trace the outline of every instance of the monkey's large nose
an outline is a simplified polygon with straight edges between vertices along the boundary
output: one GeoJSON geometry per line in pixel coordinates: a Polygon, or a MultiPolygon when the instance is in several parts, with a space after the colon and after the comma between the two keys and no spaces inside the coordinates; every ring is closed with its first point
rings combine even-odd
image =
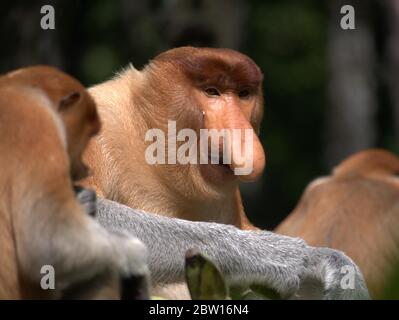
{"type": "Polygon", "coordinates": [[[253,181],[261,175],[264,169],[266,161],[264,150],[258,137],[250,122],[245,116],[237,102],[232,100],[226,102],[218,108],[214,108],[212,113],[205,118],[205,128],[211,128],[222,129],[228,131],[224,142],[231,155],[229,166],[240,181],[253,181]]]}
{"type": "Polygon", "coordinates": [[[229,140],[229,146],[231,149],[231,162],[230,167],[234,172],[234,173],[242,182],[252,181],[259,177],[262,173],[264,169],[266,161],[264,150],[258,137],[249,120],[245,116],[238,105],[233,104],[229,106],[229,112],[224,115],[224,127],[230,131],[229,140]]]}
{"type": "MultiPolygon", "coordinates": [[[[256,179],[262,174],[266,163],[266,159],[264,150],[258,137],[252,127],[251,125],[250,128],[242,129],[241,130],[241,136],[235,137],[234,135],[231,137],[232,159],[230,167],[239,180],[246,182],[254,181],[256,179]]],[[[235,130],[240,130],[236,128],[235,130]]]]}

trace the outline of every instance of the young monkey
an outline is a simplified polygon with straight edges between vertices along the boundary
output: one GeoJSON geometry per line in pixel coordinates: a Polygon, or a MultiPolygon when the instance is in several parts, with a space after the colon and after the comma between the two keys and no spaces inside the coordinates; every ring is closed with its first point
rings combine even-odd
{"type": "Polygon", "coordinates": [[[0,251],[3,255],[0,273],[0,299],[73,298],[121,298],[121,277],[142,279],[143,285],[135,292],[129,292],[146,297],[148,273],[146,263],[146,250],[143,244],[135,238],[109,233],[87,214],[75,198],[71,177],[84,177],[85,171],[81,159],[81,153],[90,137],[99,130],[99,124],[94,103],[80,83],[56,69],[45,67],[37,67],[19,70],[0,78],[0,167],[5,168],[0,174],[0,251]],[[55,273],[55,289],[43,290],[41,286],[42,266],[53,266],[55,273]]]}
{"type": "Polygon", "coordinates": [[[18,86],[26,89],[44,91],[46,94],[42,97],[49,100],[50,104],[60,116],[65,127],[67,144],[68,155],[71,160],[71,176],[74,181],[80,180],[88,175],[88,168],[82,161],[82,153],[90,138],[99,132],[100,126],[100,122],[95,104],[93,100],[84,87],[75,79],[52,67],[39,65],[20,69],[10,72],[0,78],[0,86],[18,86]]]}

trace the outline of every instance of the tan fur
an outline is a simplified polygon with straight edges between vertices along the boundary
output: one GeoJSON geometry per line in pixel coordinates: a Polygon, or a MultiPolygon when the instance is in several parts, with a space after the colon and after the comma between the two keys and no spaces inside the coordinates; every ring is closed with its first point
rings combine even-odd
{"type": "MultiPolygon", "coordinates": [[[[17,299],[60,298],[68,291],[69,297],[100,298],[120,298],[119,256],[115,252],[125,245],[131,249],[136,245],[132,242],[120,242],[114,247],[109,234],[84,212],[83,208],[77,201],[73,190],[71,176],[80,176],[82,172],[73,171],[81,167],[81,153],[90,137],[98,130],[99,123],[93,102],[81,84],[65,74],[53,68],[42,67],[34,70],[23,69],[14,74],[25,76],[17,79],[8,75],[0,79],[0,175],[0,250],[2,254],[0,273],[0,299],[17,299]],[[52,265],[55,270],[55,290],[44,290],[40,287],[41,269],[45,265],[52,265]],[[65,143],[77,143],[70,148],[65,143]],[[53,78],[53,83],[45,82],[53,78]],[[61,88],[64,80],[66,88],[61,88]],[[84,284],[83,289],[75,290],[84,284]],[[33,77],[29,79],[30,72],[33,77]]],[[[127,249],[124,253],[124,259],[133,252],[127,249]]]]}
{"type": "MultiPolygon", "coordinates": [[[[68,171],[69,165],[67,157],[61,143],[60,134],[52,121],[52,114],[36,102],[37,98],[29,92],[26,93],[18,88],[7,87],[0,90],[0,125],[2,138],[0,148],[0,166],[7,169],[2,171],[0,188],[3,192],[0,200],[1,206],[0,223],[2,231],[0,235],[0,252],[8,252],[3,257],[0,278],[0,299],[51,297],[51,291],[39,293],[37,286],[32,284],[27,276],[29,266],[23,266],[19,261],[19,256],[35,254],[28,252],[17,252],[15,243],[28,237],[25,228],[18,225],[24,221],[24,215],[39,209],[49,212],[60,209],[56,202],[61,201],[65,202],[65,208],[73,206],[75,210],[62,210],[59,215],[68,214],[71,220],[78,219],[80,212],[84,214],[74,199],[68,171]],[[53,201],[47,202],[39,199],[52,194],[53,201]],[[43,162],[32,160],[43,158],[43,162]],[[55,151],[54,146],[60,146],[55,151]]],[[[39,237],[38,233],[31,236],[39,237]]]]}
{"type": "Polygon", "coordinates": [[[308,187],[295,210],[279,225],[275,231],[283,234],[302,238],[313,246],[329,247],[342,250],[357,263],[364,275],[371,294],[375,298],[380,297],[388,276],[399,257],[399,158],[385,150],[367,150],[354,155],[339,165],[334,171],[332,176],[317,180],[308,187]]]}
{"type": "Polygon", "coordinates": [[[66,129],[66,142],[68,150],[68,154],[71,160],[71,175],[74,180],[78,180],[88,175],[87,168],[83,163],[81,159],[82,153],[90,138],[99,131],[100,124],[96,108],[94,102],[83,86],[78,81],[53,67],[45,66],[32,66],[7,73],[0,78],[0,87],[9,86],[18,87],[25,91],[29,90],[37,93],[36,98],[42,100],[41,105],[46,104],[53,108],[59,114],[66,129]],[[45,91],[45,95],[37,94],[45,91]]]}
{"type": "MultiPolygon", "coordinates": [[[[153,59],[141,72],[130,67],[115,78],[89,89],[96,102],[103,125],[101,133],[90,145],[85,155],[85,161],[92,167],[93,175],[85,183],[96,189],[99,194],[132,207],[167,216],[197,221],[212,221],[235,225],[241,228],[253,228],[246,217],[243,208],[238,187],[239,179],[217,165],[149,165],[145,160],[145,150],[150,143],[144,140],[147,129],[159,128],[167,133],[167,120],[177,120],[177,129],[190,128],[198,132],[200,128],[231,129],[253,128],[258,132],[263,112],[263,101],[261,85],[262,76],[256,64],[247,57],[235,51],[224,49],[189,48],[189,47],[170,50],[153,59]],[[216,88],[221,94],[217,97],[209,97],[204,93],[206,88],[216,88]],[[249,93],[246,99],[237,96],[247,89],[249,93]]],[[[254,170],[249,176],[240,176],[240,180],[253,180],[262,173],[265,162],[264,151],[258,139],[254,134],[254,170]]],[[[235,160],[233,149],[233,162],[230,166],[230,170],[239,165],[235,160]]]]}

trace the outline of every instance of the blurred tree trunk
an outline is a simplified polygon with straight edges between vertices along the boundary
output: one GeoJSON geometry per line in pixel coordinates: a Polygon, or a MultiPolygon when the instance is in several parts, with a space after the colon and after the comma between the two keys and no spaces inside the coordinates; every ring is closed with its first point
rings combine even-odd
{"type": "Polygon", "coordinates": [[[393,106],[393,118],[396,142],[399,147],[399,1],[395,0],[386,0],[387,8],[389,30],[389,34],[387,38],[386,47],[386,52],[388,56],[388,64],[387,68],[388,76],[388,82],[390,98],[393,106]]]}
{"type": "Polygon", "coordinates": [[[328,93],[329,106],[326,115],[326,149],[325,154],[327,167],[330,168],[351,154],[365,148],[372,147],[376,139],[376,129],[375,116],[377,105],[375,76],[374,69],[376,57],[374,41],[369,19],[370,7],[370,1],[366,0],[330,0],[329,5],[330,13],[328,35],[328,58],[329,70],[328,93]],[[341,6],[349,4],[355,8],[356,24],[356,30],[342,30],[340,23],[343,16],[340,12],[341,6]]]}

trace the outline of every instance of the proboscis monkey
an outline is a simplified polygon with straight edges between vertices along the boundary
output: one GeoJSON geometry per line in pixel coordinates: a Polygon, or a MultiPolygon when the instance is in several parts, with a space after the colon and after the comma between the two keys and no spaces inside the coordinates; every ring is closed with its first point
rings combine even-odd
{"type": "MultiPolygon", "coordinates": [[[[0,174],[0,251],[2,255],[0,274],[0,299],[75,298],[121,298],[121,278],[147,278],[146,249],[138,239],[108,232],[86,213],[75,197],[71,177],[71,163],[78,163],[81,156],[79,152],[67,154],[75,147],[68,148],[74,130],[76,146],[84,147],[91,135],[98,131],[98,119],[92,117],[92,113],[86,111],[94,107],[94,103],[81,84],[77,82],[57,98],[53,98],[51,90],[39,83],[26,81],[19,83],[1,78],[0,83],[0,165],[3,169],[0,174]],[[44,265],[54,267],[55,288],[44,290],[41,285],[44,265]],[[67,117],[71,122],[66,121],[60,114],[60,110],[71,113],[67,117]]],[[[52,73],[67,84],[71,80],[69,76],[53,69],[52,73]]],[[[49,74],[43,73],[43,83],[49,74]]]]}
{"type": "Polygon", "coordinates": [[[12,85],[17,86],[31,90],[42,90],[46,92],[45,98],[50,100],[51,104],[61,116],[63,124],[65,124],[68,153],[71,160],[71,171],[72,179],[75,181],[87,176],[88,172],[87,166],[81,161],[82,153],[90,138],[99,131],[100,124],[95,104],[82,85],[75,79],[61,72],[57,69],[49,66],[38,65],[19,69],[6,74],[0,78],[0,85],[12,85]]]}
{"type": "MultiPolygon", "coordinates": [[[[265,164],[265,154],[257,134],[263,114],[262,73],[256,64],[248,57],[233,50],[204,48],[183,47],[164,52],[151,61],[141,72],[131,66],[115,78],[91,88],[90,92],[95,99],[103,125],[102,130],[95,140],[90,143],[85,159],[93,171],[93,175],[85,184],[96,189],[100,195],[135,208],[167,216],[197,221],[210,221],[234,225],[243,229],[252,228],[244,213],[238,186],[240,181],[252,181],[262,174],[265,164]],[[193,129],[198,140],[200,136],[200,129],[227,130],[226,139],[210,141],[208,145],[209,157],[206,164],[170,164],[169,139],[166,139],[167,164],[149,164],[146,158],[146,150],[150,143],[144,140],[149,129],[161,130],[168,138],[168,121],[176,121],[177,134],[182,129],[193,129]],[[253,170],[243,175],[236,175],[235,172],[246,164],[250,164],[253,170]],[[213,146],[219,147],[219,162],[211,165],[213,146]],[[229,164],[222,162],[223,147],[230,153],[231,159],[229,164]],[[244,139],[246,128],[249,132],[248,139],[244,139]],[[233,135],[234,130],[242,135],[233,135]]],[[[177,139],[172,135],[170,139],[177,139]]]]}
{"type": "Polygon", "coordinates": [[[357,153],[341,163],[333,172],[331,176],[318,179],[308,186],[295,210],[277,227],[276,232],[305,239],[310,245],[330,247],[341,250],[354,260],[358,264],[364,275],[372,296],[376,298],[380,297],[392,270],[399,258],[399,158],[388,151],[374,149],[357,153]]]}
{"type": "MultiPolygon", "coordinates": [[[[230,283],[246,284],[253,283],[268,284],[280,292],[283,297],[301,296],[310,297],[304,293],[307,283],[319,283],[318,298],[335,299],[367,298],[368,294],[361,274],[353,262],[340,252],[331,249],[310,247],[301,240],[278,235],[265,231],[242,231],[237,228],[250,228],[244,213],[238,191],[238,181],[253,179],[260,175],[265,164],[264,152],[256,135],[252,135],[253,149],[253,170],[250,175],[238,177],[233,175],[231,170],[240,167],[239,150],[232,150],[232,154],[236,153],[230,167],[219,164],[193,165],[151,165],[146,162],[145,155],[146,147],[145,136],[149,129],[161,129],[166,132],[169,120],[177,120],[177,129],[190,128],[198,132],[201,128],[232,129],[259,129],[263,108],[261,88],[262,75],[254,62],[247,57],[232,50],[218,49],[180,48],[164,53],[154,59],[141,72],[131,67],[114,79],[89,89],[96,101],[103,124],[102,132],[91,145],[85,157],[94,173],[87,184],[96,188],[98,194],[125,204],[129,207],[101,198],[98,204],[98,219],[103,226],[109,229],[126,231],[142,240],[149,247],[149,265],[153,281],[158,294],[171,298],[187,298],[182,285],[175,291],[169,285],[182,284],[184,280],[184,255],[186,250],[195,247],[208,254],[218,266],[230,283]],[[350,265],[355,271],[355,289],[344,289],[339,286],[342,279],[341,268],[350,265]],[[178,217],[191,220],[208,220],[225,224],[186,221],[170,217],[178,217]],[[157,213],[168,217],[162,217],[148,213],[157,213]],[[138,208],[147,211],[134,210],[128,207],[138,208]]],[[[235,146],[246,143],[239,140],[235,146]]]]}

